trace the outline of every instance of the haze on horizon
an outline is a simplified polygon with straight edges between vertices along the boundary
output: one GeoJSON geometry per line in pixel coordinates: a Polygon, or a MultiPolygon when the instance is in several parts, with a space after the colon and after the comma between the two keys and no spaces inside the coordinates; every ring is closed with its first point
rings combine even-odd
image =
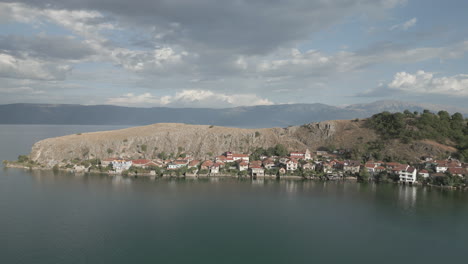
{"type": "Polygon", "coordinates": [[[199,1],[181,0],[175,1],[133,0],[40,0],[6,1],[0,0],[0,104],[19,103],[44,103],[109,104],[126,106],[209,107],[213,108],[290,103],[322,103],[332,105],[345,105],[389,99],[464,107],[468,98],[467,54],[468,50],[468,2],[461,0],[436,1],[408,0],[335,0],[223,1],[207,0],[199,1]]]}

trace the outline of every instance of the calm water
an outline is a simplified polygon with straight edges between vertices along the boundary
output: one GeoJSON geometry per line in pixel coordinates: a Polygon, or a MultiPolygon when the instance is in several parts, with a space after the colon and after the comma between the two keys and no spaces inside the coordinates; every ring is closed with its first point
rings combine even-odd
{"type": "MultiPolygon", "coordinates": [[[[303,181],[284,181],[192,180],[134,179],[98,176],[77,176],[47,172],[31,172],[15,169],[0,169],[0,263],[325,263],[465,263],[468,244],[468,193],[443,191],[392,185],[362,185],[354,183],[328,183],[303,181]]],[[[17,155],[27,153],[32,143],[42,138],[80,132],[119,128],[87,126],[0,126],[0,159],[14,159],[17,155]]]]}

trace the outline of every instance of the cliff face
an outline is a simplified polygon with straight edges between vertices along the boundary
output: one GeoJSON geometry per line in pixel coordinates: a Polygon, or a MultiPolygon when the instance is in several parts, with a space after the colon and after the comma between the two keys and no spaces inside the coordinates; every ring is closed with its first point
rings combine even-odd
{"type": "MultiPolygon", "coordinates": [[[[161,152],[176,154],[182,152],[190,153],[196,158],[202,159],[221,154],[226,151],[231,151],[239,153],[248,153],[259,147],[267,148],[281,143],[290,150],[297,150],[302,151],[308,148],[312,151],[324,146],[329,147],[352,148],[378,138],[375,132],[362,126],[364,121],[336,120],[338,121],[328,121],[284,128],[246,129],[232,128],[201,125],[194,125],[163,123],[119,130],[79,134],[47,139],[37,142],[32,148],[30,155],[31,159],[47,166],[52,166],[65,160],[69,161],[77,158],[85,159],[117,157],[132,158],[154,158],[161,152]]],[[[429,149],[431,153],[413,153],[411,148],[395,143],[385,147],[396,155],[405,155],[412,158],[416,155],[430,155],[445,151],[444,147],[431,145],[429,149]],[[399,152],[401,148],[409,151],[399,152]]]]}
{"type": "Polygon", "coordinates": [[[197,158],[204,158],[210,155],[219,155],[228,150],[241,153],[247,153],[258,147],[267,148],[281,143],[291,150],[304,150],[308,147],[312,150],[324,145],[336,134],[340,121],[327,121],[298,127],[258,129],[245,129],[198,125],[174,124],[167,123],[110,131],[79,134],[47,139],[37,142],[33,147],[30,156],[32,160],[51,166],[63,160],[71,160],[77,158],[98,158],[117,157],[138,158],[142,157],[153,158],[160,152],[171,153],[177,153],[181,151],[192,154],[197,158]]]}

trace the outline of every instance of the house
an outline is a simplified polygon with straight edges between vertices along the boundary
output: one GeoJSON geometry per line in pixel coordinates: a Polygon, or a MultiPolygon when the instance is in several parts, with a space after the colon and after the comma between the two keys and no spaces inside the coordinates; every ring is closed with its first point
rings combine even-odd
{"type": "Polygon", "coordinates": [[[418,172],[418,173],[421,177],[426,178],[430,177],[429,176],[429,172],[427,170],[423,169],[418,172]]]}
{"type": "Polygon", "coordinates": [[[244,171],[248,169],[249,163],[245,161],[240,161],[242,162],[238,162],[238,167],[239,171],[244,171]]]}
{"type": "Polygon", "coordinates": [[[408,165],[404,165],[402,166],[394,169],[399,169],[396,171],[399,176],[399,178],[400,182],[409,183],[413,183],[417,182],[417,177],[416,179],[417,171],[415,168],[408,165]]]}
{"type": "Polygon", "coordinates": [[[286,163],[286,170],[289,171],[294,171],[298,169],[298,161],[294,159],[289,159],[286,163]]]}
{"type": "Polygon", "coordinates": [[[198,160],[194,160],[190,161],[187,167],[190,168],[197,168],[200,163],[200,161],[198,160]]]}
{"type": "Polygon", "coordinates": [[[186,160],[176,160],[174,161],[169,163],[167,167],[169,169],[180,169],[178,168],[186,167],[188,165],[188,161],[186,160]]]}
{"type": "Polygon", "coordinates": [[[135,159],[137,160],[132,160],[132,166],[141,168],[145,168],[151,166],[148,164],[153,163],[151,160],[143,159],[135,159]]]}
{"type": "Polygon", "coordinates": [[[204,161],[201,165],[200,169],[203,170],[210,170],[211,166],[215,163],[214,162],[210,160],[205,160],[207,161],[204,161]]]}
{"type": "Polygon", "coordinates": [[[101,166],[105,167],[109,166],[112,162],[112,161],[120,159],[118,158],[107,158],[102,160],[101,161],[101,166]]]}
{"type": "Polygon", "coordinates": [[[361,164],[359,161],[349,160],[345,160],[343,166],[343,171],[355,174],[355,173],[359,173],[361,164]]]}
{"type": "Polygon", "coordinates": [[[306,163],[302,165],[302,168],[305,170],[315,170],[315,164],[313,163],[306,163]]]}
{"type": "Polygon", "coordinates": [[[116,159],[111,162],[112,166],[113,169],[117,172],[121,172],[125,170],[128,170],[132,165],[132,161],[130,160],[120,159],[116,159]]]}
{"type": "Polygon", "coordinates": [[[305,152],[291,152],[290,154],[290,158],[300,160],[300,159],[307,160],[312,160],[311,153],[307,148],[305,152]]]}
{"type": "Polygon", "coordinates": [[[219,173],[220,169],[220,163],[214,163],[210,168],[210,172],[211,174],[215,174],[219,173]]]}
{"type": "Polygon", "coordinates": [[[252,178],[253,177],[259,177],[257,176],[263,177],[264,175],[264,168],[260,166],[256,165],[254,166],[250,166],[250,170],[252,178]]]}
{"type": "Polygon", "coordinates": [[[215,159],[216,162],[221,161],[226,163],[227,162],[234,162],[240,160],[244,161],[249,162],[249,155],[245,154],[235,154],[231,152],[227,152],[223,155],[217,156],[215,159]]]}
{"type": "Polygon", "coordinates": [[[462,177],[466,175],[468,175],[467,170],[467,169],[459,167],[449,167],[447,171],[451,174],[455,176],[455,175],[458,176],[462,177]]]}
{"type": "Polygon", "coordinates": [[[374,169],[376,173],[378,173],[386,171],[386,168],[382,166],[378,166],[374,169]]]}
{"type": "Polygon", "coordinates": [[[446,172],[449,168],[458,168],[462,165],[458,160],[452,159],[448,160],[435,160],[435,169],[436,173],[442,173],[446,172]]]}
{"type": "Polygon", "coordinates": [[[267,169],[271,169],[276,168],[276,166],[275,162],[271,159],[266,159],[261,163],[263,163],[263,167],[267,169]]]}
{"type": "Polygon", "coordinates": [[[328,152],[326,151],[316,151],[316,155],[319,156],[323,156],[324,157],[328,156],[328,152]]]}
{"type": "Polygon", "coordinates": [[[325,174],[333,173],[333,169],[334,167],[332,163],[326,162],[322,162],[321,164],[321,168],[322,172],[327,173],[325,174]]]}
{"type": "Polygon", "coordinates": [[[376,166],[377,168],[376,164],[372,163],[366,163],[364,166],[365,170],[366,168],[367,170],[368,171],[370,175],[374,175],[376,171],[375,170],[376,166]]]}
{"type": "Polygon", "coordinates": [[[387,162],[389,163],[385,163],[385,166],[389,169],[391,170],[398,167],[402,166],[402,164],[395,162],[387,162]]]}

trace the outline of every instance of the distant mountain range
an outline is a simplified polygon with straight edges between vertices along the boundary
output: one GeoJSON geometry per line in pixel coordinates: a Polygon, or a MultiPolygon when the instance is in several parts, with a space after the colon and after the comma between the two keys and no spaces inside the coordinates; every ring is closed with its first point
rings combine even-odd
{"type": "Polygon", "coordinates": [[[290,104],[241,107],[217,109],[205,108],[170,108],[162,107],[146,108],[126,107],[107,105],[94,105],[50,104],[14,104],[0,105],[0,124],[65,124],[88,125],[144,125],[156,123],[176,123],[199,124],[251,128],[282,127],[329,120],[364,118],[369,117],[376,113],[387,111],[394,112],[408,110],[421,112],[425,109],[433,111],[445,110],[451,113],[459,112],[468,117],[468,109],[462,109],[446,106],[429,105],[397,101],[378,101],[367,104],[356,104],[343,107],[332,106],[318,103],[310,104],[290,104]]]}

